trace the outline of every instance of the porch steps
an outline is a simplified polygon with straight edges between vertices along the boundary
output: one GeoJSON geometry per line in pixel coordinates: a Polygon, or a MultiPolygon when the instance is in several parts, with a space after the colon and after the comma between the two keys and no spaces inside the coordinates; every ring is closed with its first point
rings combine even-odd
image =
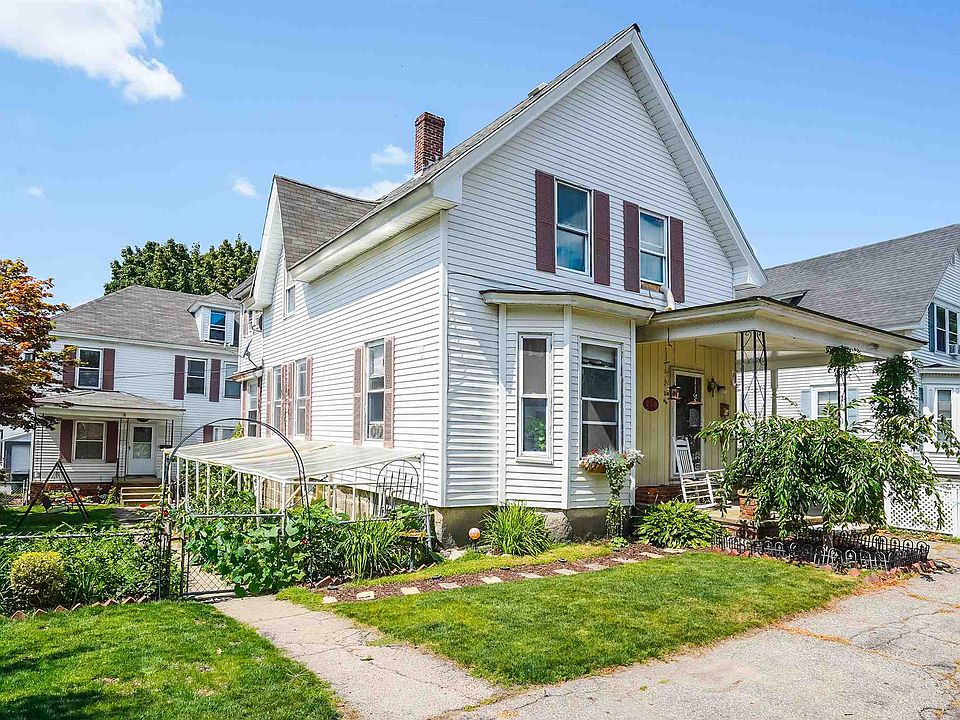
{"type": "Polygon", "coordinates": [[[121,506],[157,505],[160,500],[160,486],[120,486],[120,502],[121,506]]]}

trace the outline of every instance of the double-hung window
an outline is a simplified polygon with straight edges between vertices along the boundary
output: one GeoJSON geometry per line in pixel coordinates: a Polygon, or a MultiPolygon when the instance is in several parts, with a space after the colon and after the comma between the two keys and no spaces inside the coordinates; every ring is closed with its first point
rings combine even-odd
{"type": "Polygon", "coordinates": [[[958,348],[958,313],[939,305],[935,305],[935,351],[953,354],[960,354],[960,348],[958,348]]]}
{"type": "Polygon", "coordinates": [[[248,422],[247,427],[247,436],[254,436],[258,435],[258,427],[257,423],[259,411],[259,384],[257,379],[251,379],[246,383],[247,391],[247,420],[253,422],[248,422]]]}
{"type": "Polygon", "coordinates": [[[198,394],[202,395],[206,393],[206,360],[200,359],[187,359],[186,370],[186,394],[198,394]]]}
{"type": "Polygon", "coordinates": [[[210,320],[208,334],[208,339],[213,342],[225,342],[226,338],[226,327],[227,317],[225,311],[215,310],[210,310],[210,320]]]}
{"type": "Polygon", "coordinates": [[[620,420],[621,416],[620,395],[619,351],[616,347],[605,345],[584,343],[581,347],[581,451],[583,456],[594,450],[605,448],[620,448],[620,420]]]}
{"type": "Polygon", "coordinates": [[[294,435],[306,435],[307,414],[306,409],[307,404],[308,382],[307,364],[306,360],[300,360],[295,363],[295,374],[294,415],[295,422],[294,435]]]}
{"type": "Polygon", "coordinates": [[[291,285],[285,289],[285,315],[292,315],[296,309],[296,303],[295,286],[291,285]]]}
{"type": "Polygon", "coordinates": [[[549,456],[549,403],[550,399],[549,364],[550,346],[548,337],[540,335],[520,335],[519,340],[519,419],[520,431],[519,456],[549,456]]]}
{"type": "MultiPolygon", "coordinates": [[[[935,409],[937,422],[946,424],[953,428],[952,415],[952,399],[953,393],[951,389],[945,389],[937,388],[935,392],[936,407],[935,409]]],[[[944,436],[938,430],[938,436],[940,440],[945,440],[944,436]]]]}
{"type": "Polygon", "coordinates": [[[837,389],[814,389],[815,397],[815,405],[816,413],[815,417],[820,418],[830,416],[831,407],[835,416],[839,403],[839,394],[837,389]]]}
{"type": "Polygon", "coordinates": [[[89,422],[77,421],[75,427],[74,460],[104,461],[105,453],[105,422],[89,422]]]}
{"type": "Polygon", "coordinates": [[[384,431],[384,399],[385,377],[385,362],[384,341],[377,341],[367,345],[367,367],[365,387],[365,435],[366,439],[382,440],[384,431]]]}
{"type": "Polygon", "coordinates": [[[666,284],[666,223],[664,219],[641,211],[639,216],[640,234],[640,274],[641,280],[662,286],[666,284]]]}
{"type": "Polygon", "coordinates": [[[556,263],[558,267],[587,274],[590,272],[590,231],[589,192],[562,182],[556,183],[556,263]]]}
{"type": "Polygon", "coordinates": [[[102,370],[102,350],[98,349],[79,348],[77,352],[77,359],[76,388],[97,389],[101,388],[102,370]]]}
{"type": "Polygon", "coordinates": [[[229,378],[237,373],[238,365],[233,362],[225,362],[223,373],[224,379],[223,394],[223,398],[236,399],[240,398],[241,390],[241,384],[229,378]]]}
{"type": "Polygon", "coordinates": [[[271,419],[273,426],[278,429],[282,429],[282,416],[283,386],[283,378],[282,367],[278,366],[273,368],[272,407],[272,414],[271,419]]]}

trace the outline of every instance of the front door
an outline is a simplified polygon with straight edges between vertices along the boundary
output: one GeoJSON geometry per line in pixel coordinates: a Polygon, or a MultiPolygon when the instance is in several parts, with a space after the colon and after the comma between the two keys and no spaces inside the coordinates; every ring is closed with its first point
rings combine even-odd
{"type": "Polygon", "coordinates": [[[149,425],[131,425],[127,475],[155,475],[154,450],[154,428],[149,425]]]}
{"type": "Polygon", "coordinates": [[[673,439],[687,439],[690,445],[694,468],[698,471],[702,469],[701,455],[702,441],[696,434],[702,429],[703,419],[702,376],[676,371],[675,376],[675,383],[679,388],[679,398],[675,402],[673,439]]]}

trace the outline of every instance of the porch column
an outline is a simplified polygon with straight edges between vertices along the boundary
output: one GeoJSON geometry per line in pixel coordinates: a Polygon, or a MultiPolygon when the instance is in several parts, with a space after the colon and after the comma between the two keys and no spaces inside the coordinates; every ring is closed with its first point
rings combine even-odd
{"type": "Polygon", "coordinates": [[[770,391],[771,390],[770,408],[771,416],[778,416],[778,400],[777,396],[778,392],[778,367],[769,368],[770,391]]]}

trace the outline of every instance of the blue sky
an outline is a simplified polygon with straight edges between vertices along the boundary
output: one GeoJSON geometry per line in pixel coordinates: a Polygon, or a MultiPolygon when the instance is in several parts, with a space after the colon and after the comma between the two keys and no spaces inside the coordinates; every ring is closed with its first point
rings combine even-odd
{"type": "Polygon", "coordinates": [[[58,299],[74,304],[100,294],[110,261],[123,245],[170,238],[207,245],[239,234],[258,245],[270,179],[274,173],[348,190],[404,180],[415,115],[426,109],[445,117],[448,149],[628,24],[637,22],[762,263],[766,266],[960,221],[960,53],[957,49],[960,9],[956,3],[732,3],[696,2],[331,4],[311,2],[167,2],[139,18],[143,47],[126,24],[119,39],[95,14],[83,17],[84,32],[71,18],[54,24],[26,0],[7,0],[0,19],[0,256],[23,256],[35,274],[55,278],[58,299]]]}

